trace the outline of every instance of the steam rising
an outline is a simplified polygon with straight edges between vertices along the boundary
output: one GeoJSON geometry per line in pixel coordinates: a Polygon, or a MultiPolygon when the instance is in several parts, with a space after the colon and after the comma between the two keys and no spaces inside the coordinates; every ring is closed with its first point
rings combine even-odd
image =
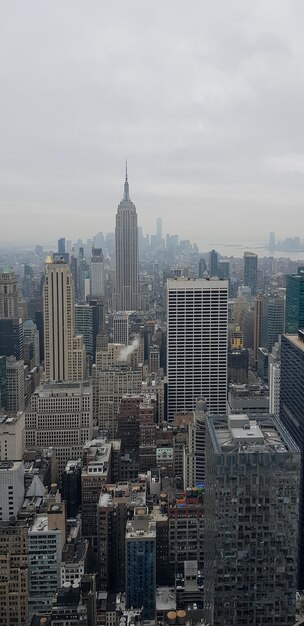
{"type": "Polygon", "coordinates": [[[122,349],[119,355],[119,360],[122,361],[127,361],[128,357],[139,347],[139,342],[138,338],[135,338],[130,345],[129,345],[122,349]]]}

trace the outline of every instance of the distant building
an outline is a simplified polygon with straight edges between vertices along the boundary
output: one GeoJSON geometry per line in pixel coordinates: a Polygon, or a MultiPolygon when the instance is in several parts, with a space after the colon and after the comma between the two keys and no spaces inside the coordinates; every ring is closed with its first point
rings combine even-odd
{"type": "Polygon", "coordinates": [[[206,451],[207,457],[205,503],[205,570],[204,603],[206,620],[214,626],[252,624],[272,624],[279,623],[283,626],[290,626],[295,620],[298,521],[299,517],[298,503],[300,480],[300,451],[278,419],[267,414],[251,420],[245,415],[231,417],[208,417],[206,431],[206,451]]]}
{"type": "Polygon", "coordinates": [[[7,460],[22,459],[25,445],[25,421],[24,412],[17,413],[16,415],[12,415],[4,413],[0,413],[0,460],[7,460]]]}
{"type": "Polygon", "coordinates": [[[258,257],[255,253],[249,252],[244,252],[244,285],[250,287],[252,296],[256,293],[257,287],[257,275],[258,261],[258,257]]]}
{"type": "Polygon", "coordinates": [[[14,319],[19,318],[19,299],[17,278],[15,272],[0,272],[0,319],[14,319]]]}
{"type": "Polygon", "coordinates": [[[6,363],[6,378],[7,386],[6,409],[11,412],[16,413],[25,409],[25,381],[24,364],[23,360],[17,360],[12,356],[7,358],[6,363]]]}
{"type": "Polygon", "coordinates": [[[216,251],[215,250],[211,250],[209,258],[209,273],[210,277],[218,277],[218,255],[216,251]]]}
{"type": "Polygon", "coordinates": [[[91,268],[91,294],[98,297],[103,296],[105,292],[104,266],[104,257],[101,248],[97,248],[93,247],[92,251],[91,268]]]}
{"type": "Polygon", "coordinates": [[[113,342],[128,345],[129,341],[129,314],[124,311],[120,311],[115,314],[113,318],[113,342]]]}
{"type": "Polygon", "coordinates": [[[115,238],[116,264],[115,303],[115,311],[125,311],[138,310],[139,306],[139,289],[138,266],[138,232],[136,208],[130,199],[128,177],[126,168],[126,176],[124,186],[124,195],[122,200],[118,206],[116,217],[115,238]]]}

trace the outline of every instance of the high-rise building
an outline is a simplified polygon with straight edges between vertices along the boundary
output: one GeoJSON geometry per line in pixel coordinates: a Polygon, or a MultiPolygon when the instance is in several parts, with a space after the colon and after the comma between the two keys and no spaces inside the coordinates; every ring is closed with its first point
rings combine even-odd
{"type": "Polygon", "coordinates": [[[60,255],[64,255],[66,252],[66,241],[64,237],[63,237],[58,240],[58,252],[60,255]]]}
{"type": "Polygon", "coordinates": [[[6,357],[5,355],[1,356],[0,354],[0,412],[6,406],[7,398],[7,385],[6,366],[6,357]]]}
{"type": "Polygon", "coordinates": [[[74,284],[68,264],[61,261],[53,262],[49,256],[46,263],[46,270],[44,288],[44,335],[45,357],[45,375],[47,381],[64,381],[83,380],[85,376],[86,364],[85,348],[81,339],[75,336],[74,327],[74,307],[75,303],[74,284]]]}
{"type": "Polygon", "coordinates": [[[304,268],[299,266],[297,275],[288,275],[286,278],[286,307],[285,328],[285,332],[289,334],[297,333],[299,329],[304,329],[304,268]]]}
{"type": "Polygon", "coordinates": [[[22,460],[2,460],[0,463],[0,521],[2,522],[9,521],[12,516],[16,516],[24,500],[24,465],[22,460]]]}
{"type": "Polygon", "coordinates": [[[24,412],[21,412],[14,416],[0,413],[0,460],[7,460],[22,459],[25,446],[25,419],[24,412]]]}
{"type": "Polygon", "coordinates": [[[7,358],[6,363],[6,373],[7,389],[6,410],[16,413],[25,409],[25,383],[24,364],[23,360],[17,361],[15,357],[12,356],[7,358]]]}
{"type": "Polygon", "coordinates": [[[261,339],[262,317],[262,294],[257,294],[255,298],[254,309],[253,332],[253,353],[255,362],[257,362],[257,358],[258,350],[261,344],[261,339]]]}
{"type": "MultiPolygon", "coordinates": [[[[281,371],[280,394],[280,418],[284,425],[299,447],[302,455],[302,459],[301,476],[303,476],[304,468],[304,398],[303,394],[304,384],[304,335],[303,331],[299,331],[297,335],[282,335],[281,340],[281,371]]],[[[298,589],[304,589],[304,491],[302,486],[300,494],[299,521],[299,543],[298,566],[298,589]]]]}
{"type": "Polygon", "coordinates": [[[32,347],[32,352],[33,354],[30,360],[29,366],[30,370],[34,367],[39,367],[40,363],[40,355],[39,336],[39,332],[37,327],[35,323],[30,319],[24,322],[23,327],[23,332],[24,350],[26,345],[32,347]]]}
{"type": "Polygon", "coordinates": [[[249,252],[244,252],[244,285],[250,287],[252,296],[256,293],[257,285],[257,277],[258,257],[255,253],[249,252]]]}
{"type": "Polygon", "coordinates": [[[206,418],[206,462],[205,513],[205,617],[212,626],[220,626],[224,624],[243,625],[274,625],[291,626],[295,620],[297,549],[299,509],[298,505],[300,478],[300,451],[280,421],[276,417],[265,415],[250,420],[245,414],[206,418]]]}
{"type": "Polygon", "coordinates": [[[183,447],[183,482],[185,488],[191,488],[205,482],[205,437],[207,408],[205,398],[197,398],[195,409],[193,412],[193,419],[189,421],[188,426],[187,441],[188,445],[183,447]]]}
{"type": "Polygon", "coordinates": [[[90,382],[55,383],[44,383],[32,395],[30,404],[26,411],[25,417],[26,435],[26,446],[32,446],[46,448],[50,446],[54,448],[58,464],[58,472],[59,484],[68,461],[81,458],[83,444],[92,437],[92,390],[90,382]]]}
{"type": "Polygon", "coordinates": [[[67,517],[68,519],[72,518],[75,519],[77,515],[81,502],[81,474],[82,468],[81,459],[74,461],[68,461],[68,462],[62,476],[62,491],[63,499],[65,500],[67,509],[67,517]]]}
{"type": "Polygon", "coordinates": [[[129,341],[129,314],[124,311],[120,311],[115,314],[113,318],[113,342],[128,345],[129,341]]]}
{"type": "Polygon", "coordinates": [[[279,418],[280,416],[280,391],[281,369],[281,344],[279,340],[274,346],[271,354],[269,354],[269,412],[279,418]]]}
{"type": "Polygon", "coordinates": [[[97,297],[103,296],[105,291],[104,276],[104,259],[102,249],[93,247],[92,251],[91,266],[91,294],[97,297]]]}
{"type": "Polygon", "coordinates": [[[19,317],[19,300],[17,278],[14,272],[2,272],[0,275],[0,319],[13,319],[19,317]]]}
{"type": "Polygon", "coordinates": [[[94,311],[93,307],[88,304],[75,304],[75,331],[77,335],[82,335],[85,347],[89,370],[90,371],[94,361],[93,337],[94,331],[94,311]]]}
{"type": "Polygon", "coordinates": [[[138,232],[136,207],[130,199],[128,177],[126,168],[126,176],[124,186],[124,196],[117,209],[115,234],[116,268],[115,307],[116,311],[126,311],[137,310],[139,306],[139,290],[138,267],[138,232]]]}
{"type": "Polygon", "coordinates": [[[156,526],[154,520],[149,519],[148,508],[144,507],[137,507],[134,511],[134,516],[132,520],[127,523],[126,532],[126,604],[127,608],[143,608],[143,615],[145,620],[155,620],[156,604],[156,526]]]}
{"type": "Polygon", "coordinates": [[[199,261],[198,272],[198,278],[202,278],[204,277],[204,273],[207,272],[207,265],[205,260],[202,256],[199,261]]]}
{"type": "Polygon", "coordinates": [[[97,371],[96,366],[92,367],[93,389],[93,414],[94,424],[98,426],[104,432],[108,432],[112,438],[115,436],[117,425],[117,418],[122,397],[126,394],[140,394],[142,387],[142,373],[140,369],[131,369],[131,367],[125,364],[114,365],[103,371],[97,371]]]}
{"type": "Polygon", "coordinates": [[[267,350],[269,354],[281,335],[284,331],[285,325],[285,301],[283,295],[278,293],[271,293],[262,295],[261,333],[261,346],[267,350]]]}
{"type": "Polygon", "coordinates": [[[0,623],[6,626],[23,626],[28,624],[28,595],[29,591],[28,584],[28,520],[16,520],[11,518],[11,520],[6,522],[0,522],[0,553],[1,567],[2,571],[0,589],[0,623]]]}
{"type": "Polygon", "coordinates": [[[194,410],[196,399],[201,396],[205,397],[209,412],[216,414],[226,412],[227,387],[227,353],[228,331],[228,282],[218,280],[188,280],[182,279],[172,280],[167,281],[167,376],[168,382],[167,403],[167,417],[171,421],[177,413],[187,413],[194,410]]]}
{"type": "Polygon", "coordinates": [[[211,250],[209,260],[209,273],[210,277],[218,277],[218,254],[215,250],[211,250]]]}

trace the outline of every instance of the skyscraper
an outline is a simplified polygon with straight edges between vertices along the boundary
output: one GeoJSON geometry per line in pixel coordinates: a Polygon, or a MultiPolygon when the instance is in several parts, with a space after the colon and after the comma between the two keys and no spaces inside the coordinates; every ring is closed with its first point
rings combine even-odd
{"type": "Polygon", "coordinates": [[[244,285],[251,288],[251,293],[253,296],[256,292],[257,286],[257,275],[258,257],[255,253],[249,252],[244,252],[244,285]]]}
{"type": "Polygon", "coordinates": [[[2,272],[0,275],[0,355],[13,356],[18,360],[23,359],[23,340],[22,319],[19,315],[19,298],[17,280],[16,276],[14,272],[2,272]]]}
{"type": "Polygon", "coordinates": [[[11,319],[19,317],[19,312],[18,293],[17,278],[14,272],[2,272],[0,275],[0,319],[11,319]]]}
{"type": "Polygon", "coordinates": [[[116,311],[138,310],[139,304],[138,260],[138,233],[136,207],[130,199],[128,177],[126,167],[126,176],[124,186],[124,195],[122,200],[118,206],[116,217],[115,239],[116,251],[116,277],[115,300],[115,307],[116,311]]]}
{"type": "Polygon", "coordinates": [[[227,352],[228,330],[228,281],[214,280],[203,280],[169,279],[167,283],[167,356],[168,404],[167,413],[168,419],[172,420],[177,413],[187,413],[193,411],[198,397],[204,396],[210,413],[226,413],[227,383],[227,352]]]}
{"type": "Polygon", "coordinates": [[[267,350],[269,354],[273,347],[278,340],[280,335],[284,332],[285,322],[285,304],[284,297],[278,293],[270,293],[268,294],[264,294],[262,298],[261,332],[261,346],[267,350]]]}
{"type": "Polygon", "coordinates": [[[91,262],[92,260],[91,271],[91,294],[95,296],[104,296],[104,259],[102,249],[93,247],[92,252],[92,257],[91,262]]]}
{"type": "Polygon", "coordinates": [[[285,332],[290,334],[297,333],[299,329],[304,329],[304,268],[299,266],[297,275],[288,275],[286,278],[286,309],[285,332]]]}
{"type": "Polygon", "coordinates": [[[205,545],[205,608],[207,621],[214,626],[272,625],[291,626],[295,621],[298,521],[298,503],[300,480],[300,451],[287,431],[278,419],[269,415],[259,416],[255,419],[250,419],[244,414],[207,418],[206,431],[205,545]]]}
{"type": "MultiPolygon", "coordinates": [[[[280,393],[280,418],[284,425],[288,430],[300,449],[302,456],[301,479],[303,482],[304,470],[304,397],[303,393],[304,385],[304,331],[299,331],[297,335],[282,335],[281,340],[281,370],[280,393]]],[[[300,495],[299,518],[299,542],[298,565],[298,589],[304,589],[304,519],[303,515],[304,509],[304,492],[302,483],[300,495]]]]}
{"type": "Polygon", "coordinates": [[[218,275],[218,255],[216,251],[215,250],[211,250],[210,254],[209,265],[209,271],[210,277],[217,277],[218,275]]]}
{"type": "Polygon", "coordinates": [[[44,334],[45,356],[45,370],[46,380],[53,381],[63,381],[82,380],[85,376],[86,362],[85,350],[82,339],[74,334],[74,307],[75,303],[74,284],[68,264],[59,260],[55,262],[48,258],[46,264],[46,270],[44,288],[44,334]]]}
{"type": "Polygon", "coordinates": [[[148,517],[148,508],[144,507],[135,507],[133,520],[127,523],[126,532],[126,602],[127,608],[143,608],[143,615],[145,620],[155,620],[156,602],[156,523],[148,517]]]}

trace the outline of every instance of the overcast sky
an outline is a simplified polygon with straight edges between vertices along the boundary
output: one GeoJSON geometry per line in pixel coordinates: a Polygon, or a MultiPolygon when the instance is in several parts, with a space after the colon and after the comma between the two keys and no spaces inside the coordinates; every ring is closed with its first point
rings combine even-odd
{"type": "Polygon", "coordinates": [[[205,242],[262,240],[273,229],[280,236],[304,234],[304,4],[302,0],[63,0],[0,0],[0,243],[51,243],[61,235],[72,238],[93,236],[97,231],[114,231],[115,211],[123,193],[124,163],[128,157],[130,192],[144,230],[154,232],[156,216],[162,216],[164,232],[178,232],[182,237],[198,241],[203,250],[205,242]]]}

